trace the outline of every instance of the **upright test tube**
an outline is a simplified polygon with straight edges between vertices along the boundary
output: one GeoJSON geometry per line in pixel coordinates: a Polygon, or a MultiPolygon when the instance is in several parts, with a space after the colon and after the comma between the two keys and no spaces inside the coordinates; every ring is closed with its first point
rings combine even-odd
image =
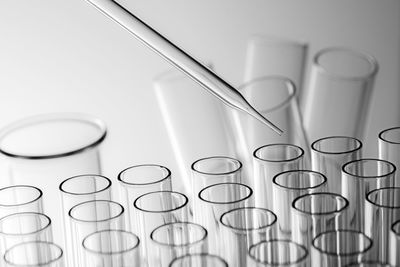
{"type": "Polygon", "coordinates": [[[202,253],[198,254],[189,254],[176,258],[170,263],[169,267],[185,267],[189,266],[194,267],[228,267],[228,265],[226,261],[222,258],[216,255],[205,253],[202,253]]]}
{"type": "MultiPolygon", "coordinates": [[[[395,127],[393,128],[385,129],[379,133],[379,139],[378,143],[379,151],[379,159],[386,160],[392,163],[399,169],[400,167],[400,127],[395,127]]],[[[400,187],[400,179],[399,172],[396,172],[394,186],[400,187]]]]}
{"type": "Polygon", "coordinates": [[[400,252],[399,254],[400,246],[400,219],[392,224],[390,229],[389,236],[390,247],[389,250],[389,263],[395,266],[399,266],[400,264],[400,252]]]}
{"type": "Polygon", "coordinates": [[[42,190],[36,187],[28,185],[16,185],[12,186],[6,187],[0,189],[0,218],[12,214],[22,212],[34,212],[41,213],[43,212],[42,195],[43,195],[42,190]]]}

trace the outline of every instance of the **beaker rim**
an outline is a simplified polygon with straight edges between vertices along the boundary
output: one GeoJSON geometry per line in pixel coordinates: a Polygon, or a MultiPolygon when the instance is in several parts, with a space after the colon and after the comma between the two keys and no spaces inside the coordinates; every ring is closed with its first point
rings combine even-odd
{"type": "Polygon", "coordinates": [[[353,137],[345,136],[329,136],[325,137],[318,139],[311,144],[311,149],[319,153],[324,154],[337,155],[353,153],[354,152],[361,149],[363,145],[361,141],[358,139],[353,137]],[[355,148],[349,150],[343,151],[334,152],[326,151],[316,148],[316,146],[317,144],[327,140],[332,140],[335,139],[347,139],[355,141],[356,145],[357,144],[355,148]]]}
{"type": "Polygon", "coordinates": [[[342,172],[352,177],[363,179],[378,179],[388,177],[392,175],[396,172],[396,166],[392,163],[388,161],[382,159],[370,158],[361,158],[363,159],[359,159],[348,162],[342,165],[342,172]],[[370,161],[381,162],[386,164],[392,168],[389,172],[379,175],[370,175],[368,176],[364,175],[359,175],[355,173],[352,173],[346,170],[346,167],[352,164],[355,164],[364,161],[370,161]]]}
{"type": "Polygon", "coordinates": [[[36,216],[44,218],[46,221],[46,222],[43,227],[42,227],[31,232],[19,233],[14,233],[4,232],[1,227],[0,230],[0,235],[15,236],[26,236],[38,233],[43,231],[51,226],[52,222],[50,218],[50,217],[43,213],[35,212],[16,212],[18,213],[13,213],[3,217],[0,220],[0,224],[5,220],[12,217],[20,216],[25,215],[32,216],[36,216]]]}
{"type": "Polygon", "coordinates": [[[349,207],[349,202],[346,198],[339,194],[330,192],[316,192],[312,193],[309,193],[298,197],[293,200],[291,205],[295,212],[302,214],[310,215],[315,216],[322,216],[339,214],[349,207]],[[332,196],[344,201],[344,205],[343,206],[331,211],[323,212],[315,212],[305,211],[298,208],[295,204],[297,201],[305,198],[311,196],[316,196],[319,195],[332,196]]]}
{"type": "Polygon", "coordinates": [[[120,182],[125,185],[131,186],[144,186],[149,185],[156,184],[168,179],[169,178],[171,178],[171,171],[166,167],[161,165],[155,164],[139,164],[141,165],[136,165],[128,167],[124,169],[118,174],[117,179],[120,182]],[[135,168],[139,168],[142,167],[157,167],[162,169],[166,171],[166,174],[162,177],[152,182],[144,183],[138,183],[128,182],[122,178],[123,174],[127,171],[135,168]]]}
{"type": "Polygon", "coordinates": [[[87,195],[96,194],[104,191],[110,188],[112,184],[111,180],[108,178],[102,175],[96,174],[81,174],[83,175],[78,175],[70,177],[61,182],[59,186],[59,190],[63,193],[70,195],[80,196],[87,195]],[[107,183],[104,187],[99,190],[95,190],[87,192],[82,193],[78,193],[65,190],[63,187],[64,184],[74,179],[80,178],[82,177],[95,177],[99,178],[104,179],[107,183]]]}
{"type": "Polygon", "coordinates": [[[41,189],[37,187],[29,185],[12,185],[14,186],[9,186],[1,188],[0,187],[0,192],[4,190],[10,189],[13,188],[28,188],[36,190],[38,193],[38,195],[33,199],[26,202],[24,202],[16,204],[4,204],[0,203],[0,207],[14,207],[21,206],[36,202],[38,200],[43,196],[43,193],[41,189]]]}
{"type": "Polygon", "coordinates": [[[201,158],[195,161],[191,164],[191,170],[197,173],[198,173],[209,176],[216,176],[227,175],[236,173],[242,169],[243,165],[241,161],[237,159],[231,157],[225,156],[211,156],[209,157],[201,158]],[[237,164],[237,167],[231,170],[232,171],[218,172],[213,172],[215,173],[201,171],[195,167],[195,165],[202,161],[208,160],[212,160],[210,159],[220,159],[229,160],[237,164]]]}
{"type": "Polygon", "coordinates": [[[393,130],[400,130],[400,129],[399,125],[398,127],[393,127],[383,130],[379,133],[378,138],[383,141],[391,144],[400,145],[400,141],[392,141],[382,136],[386,133],[393,130]]]}
{"type": "Polygon", "coordinates": [[[255,150],[253,153],[253,157],[257,160],[264,162],[277,163],[288,162],[295,161],[301,158],[305,153],[303,149],[299,146],[293,144],[285,143],[277,143],[273,144],[270,144],[264,145],[256,149],[255,150]],[[299,152],[297,156],[291,158],[285,159],[281,159],[277,160],[262,158],[257,155],[257,151],[258,152],[262,149],[272,147],[276,147],[282,146],[294,148],[298,150],[299,152]]]}
{"type": "Polygon", "coordinates": [[[107,134],[106,126],[103,121],[96,117],[87,114],[79,113],[49,113],[47,114],[41,114],[21,119],[10,124],[0,130],[0,153],[1,153],[9,157],[34,160],[48,159],[64,157],[78,154],[89,149],[97,146],[104,140],[107,134]],[[67,149],[64,151],[57,153],[36,154],[18,153],[12,151],[8,151],[1,143],[2,140],[21,128],[29,127],[33,125],[38,124],[53,122],[58,120],[61,121],[74,121],[97,127],[99,134],[91,142],[73,149],[67,149]]]}

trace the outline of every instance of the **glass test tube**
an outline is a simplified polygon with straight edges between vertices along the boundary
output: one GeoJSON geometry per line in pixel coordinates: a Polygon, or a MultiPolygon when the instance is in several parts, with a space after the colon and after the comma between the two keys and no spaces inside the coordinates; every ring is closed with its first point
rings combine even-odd
{"type": "Polygon", "coordinates": [[[248,252],[247,257],[249,267],[269,267],[282,266],[305,267],[309,267],[309,255],[308,251],[305,247],[290,240],[272,239],[266,241],[262,241],[251,246],[248,252]]]}
{"type": "Polygon", "coordinates": [[[13,186],[5,187],[0,189],[0,218],[14,213],[25,212],[34,212],[41,213],[43,212],[42,195],[43,195],[41,189],[33,186],[27,185],[17,185],[13,186]]]}
{"type": "Polygon", "coordinates": [[[208,233],[208,248],[210,253],[222,256],[221,248],[223,245],[220,230],[220,218],[222,214],[230,210],[248,206],[252,206],[251,199],[253,191],[249,186],[238,183],[219,183],[206,187],[198,193],[198,205],[194,206],[199,210],[194,210],[194,221],[207,229],[208,233]]]}
{"type": "MultiPolygon", "coordinates": [[[[379,133],[378,145],[379,147],[379,159],[386,160],[394,164],[396,168],[400,168],[400,127],[396,127],[392,128],[386,129],[379,133]]],[[[399,172],[396,172],[394,186],[400,187],[400,176],[399,172]]]]}
{"type": "Polygon", "coordinates": [[[4,258],[7,267],[28,266],[58,267],[64,267],[63,258],[63,250],[59,246],[55,244],[50,242],[40,241],[31,241],[29,242],[21,243],[14,246],[7,250],[4,256],[4,258]]]}
{"type": "Polygon", "coordinates": [[[220,219],[221,226],[220,231],[223,245],[222,250],[223,258],[226,259],[230,267],[247,267],[247,260],[245,256],[251,245],[252,245],[261,241],[268,240],[275,238],[276,232],[276,226],[277,216],[271,211],[266,209],[253,207],[245,207],[231,210],[223,214],[220,219]]]}
{"type": "Polygon", "coordinates": [[[125,267],[131,266],[133,267],[140,266],[140,258],[139,239],[135,234],[121,230],[111,230],[104,230],[95,232],[84,238],[82,244],[84,251],[85,263],[85,267],[125,267]]]}
{"type": "Polygon", "coordinates": [[[372,259],[376,259],[383,262],[389,262],[389,253],[391,246],[390,247],[389,236],[390,228],[395,221],[400,220],[400,187],[384,187],[386,188],[375,189],[367,194],[365,204],[365,234],[375,241],[372,250],[372,259]]]}
{"type": "Polygon", "coordinates": [[[348,206],[348,201],[340,195],[333,193],[327,193],[323,192],[321,193],[313,193],[300,196],[294,200],[291,207],[293,216],[292,225],[293,233],[292,237],[294,241],[305,246],[309,250],[313,238],[319,234],[326,231],[340,229],[344,226],[344,212],[348,206]]]}
{"type": "Polygon", "coordinates": [[[364,205],[366,194],[372,190],[384,187],[390,187],[394,185],[395,166],[391,163],[383,160],[375,159],[360,159],[346,163],[342,168],[342,194],[349,202],[349,207],[346,216],[347,218],[346,229],[350,229],[364,231],[364,213],[365,207],[364,205]]]}
{"type": "Polygon", "coordinates": [[[325,192],[327,180],[323,174],[308,170],[290,170],[292,171],[287,171],[277,174],[273,179],[272,192],[273,190],[273,203],[274,205],[273,210],[278,218],[278,236],[283,239],[292,239],[292,211],[291,209],[294,199],[304,194],[318,192],[325,192]]]}
{"type": "Polygon", "coordinates": [[[362,142],[356,138],[343,136],[330,136],[319,139],[312,143],[311,147],[312,169],[324,174],[328,180],[327,187],[328,185],[328,191],[334,193],[341,194],[342,176],[342,167],[345,163],[356,160],[361,159],[361,154],[362,142]]]}
{"type": "Polygon", "coordinates": [[[257,207],[261,207],[273,210],[272,181],[274,176],[284,171],[304,169],[303,161],[304,151],[301,147],[289,144],[271,144],[260,147],[253,152],[253,167],[254,183],[255,204],[257,207]]]}
{"type": "Polygon", "coordinates": [[[138,235],[139,233],[137,218],[137,214],[135,214],[135,209],[133,209],[133,202],[140,196],[146,193],[157,191],[172,191],[171,172],[167,167],[151,164],[146,164],[144,165],[137,165],[125,169],[119,173],[117,179],[119,182],[123,200],[124,200],[124,206],[128,213],[126,226],[130,228],[128,229],[138,235]]]}
{"type": "Polygon", "coordinates": [[[74,206],[83,202],[95,200],[111,200],[111,181],[106,177],[99,175],[94,175],[88,174],[86,175],[80,175],[69,178],[63,181],[59,186],[61,197],[62,216],[64,228],[63,227],[64,237],[64,256],[67,266],[74,266],[74,256],[75,244],[72,239],[73,235],[70,223],[71,223],[69,212],[74,206]]]}
{"type": "Polygon", "coordinates": [[[157,260],[154,267],[168,267],[171,261],[176,258],[189,254],[207,253],[207,230],[203,227],[201,225],[189,222],[176,222],[162,225],[158,227],[152,232],[150,237],[152,241],[150,247],[155,251],[154,256],[157,260]]]}
{"type": "Polygon", "coordinates": [[[119,230],[124,228],[125,219],[123,218],[124,212],[123,206],[119,203],[107,200],[93,200],[80,203],[70,209],[69,214],[70,218],[71,236],[74,262],[74,266],[81,267],[85,267],[85,261],[82,244],[85,237],[94,232],[104,230],[115,229],[119,230]]]}
{"type": "Polygon", "coordinates": [[[389,236],[390,247],[389,250],[389,263],[395,266],[399,266],[400,264],[400,252],[399,254],[400,248],[400,219],[392,224],[390,229],[389,236]]]}
{"type": "Polygon", "coordinates": [[[194,267],[228,267],[228,265],[226,261],[222,258],[216,255],[205,253],[201,253],[203,254],[189,254],[176,258],[170,263],[169,267],[185,267],[189,266],[194,267]]]}

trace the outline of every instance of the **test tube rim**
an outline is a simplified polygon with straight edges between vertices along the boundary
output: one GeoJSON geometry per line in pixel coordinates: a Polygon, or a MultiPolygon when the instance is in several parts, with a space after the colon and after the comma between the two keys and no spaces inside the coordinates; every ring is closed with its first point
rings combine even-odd
{"type": "Polygon", "coordinates": [[[323,174],[319,172],[311,170],[307,170],[302,169],[298,170],[290,170],[281,172],[275,175],[272,180],[275,185],[286,190],[304,190],[315,189],[326,184],[327,184],[327,177],[323,174]],[[316,174],[322,177],[322,182],[314,186],[306,187],[292,187],[284,186],[280,184],[277,183],[276,180],[279,176],[281,176],[285,175],[289,173],[297,173],[295,172],[311,173],[316,174]]]}
{"type": "Polygon", "coordinates": [[[336,214],[339,214],[345,210],[349,207],[349,201],[343,196],[339,194],[330,192],[315,192],[311,193],[305,194],[295,198],[292,203],[292,205],[291,205],[295,212],[302,214],[314,216],[324,216],[336,214]],[[344,206],[339,209],[334,210],[336,211],[324,212],[316,212],[316,213],[304,211],[296,207],[295,203],[299,200],[309,196],[313,196],[315,195],[321,195],[334,196],[339,198],[344,201],[344,206]]]}
{"type": "Polygon", "coordinates": [[[342,168],[342,172],[349,176],[356,178],[365,179],[376,179],[385,178],[392,175],[396,172],[396,166],[392,163],[388,161],[382,159],[372,158],[363,158],[361,159],[357,159],[343,164],[342,168]],[[382,162],[392,167],[393,169],[387,173],[381,175],[373,176],[369,176],[359,175],[346,171],[346,167],[350,165],[350,164],[354,164],[363,161],[369,161],[382,162]]]}
{"type": "Polygon", "coordinates": [[[6,190],[7,189],[20,187],[29,188],[37,190],[38,194],[38,196],[34,199],[27,202],[15,204],[8,205],[10,204],[4,204],[0,203],[0,207],[16,207],[25,205],[33,203],[39,200],[43,195],[43,193],[41,189],[37,187],[30,185],[14,185],[10,186],[4,187],[0,189],[0,194],[2,190],[6,190]]]}
{"type": "Polygon", "coordinates": [[[204,256],[213,258],[222,261],[220,262],[226,266],[224,267],[228,267],[229,266],[227,262],[221,257],[217,255],[212,254],[205,252],[201,253],[189,253],[175,258],[170,262],[169,267],[172,267],[175,262],[184,258],[195,256],[204,256]]]}
{"type": "Polygon", "coordinates": [[[35,234],[40,232],[51,227],[51,224],[52,222],[50,217],[43,213],[35,212],[20,212],[16,213],[13,213],[8,215],[1,218],[0,219],[0,226],[3,220],[19,215],[37,215],[44,218],[47,222],[44,227],[43,227],[32,232],[22,233],[11,233],[3,232],[2,228],[0,227],[0,235],[13,236],[26,236],[35,234]]]}
{"type": "Polygon", "coordinates": [[[101,199],[103,200],[91,200],[79,203],[73,206],[68,212],[69,217],[74,221],[81,223],[97,223],[102,222],[111,221],[118,218],[123,214],[125,209],[124,208],[120,203],[110,200],[105,200],[101,199]],[[73,210],[80,206],[90,203],[94,203],[92,202],[101,202],[112,203],[114,206],[114,204],[120,208],[120,211],[116,214],[115,215],[110,217],[110,218],[99,220],[85,220],[79,219],[75,217],[71,214],[73,210]]]}
{"type": "Polygon", "coordinates": [[[135,199],[135,200],[133,203],[134,207],[139,210],[143,212],[150,213],[164,213],[173,212],[180,209],[184,207],[188,204],[189,201],[187,196],[184,194],[180,192],[169,190],[162,190],[160,191],[154,191],[146,193],[142,195],[135,199]],[[167,210],[158,211],[148,210],[138,207],[137,203],[139,199],[145,196],[152,194],[161,193],[159,192],[166,193],[171,193],[176,194],[183,197],[184,200],[183,203],[175,208],[167,210]]]}
{"type": "Polygon", "coordinates": [[[259,161],[264,162],[274,163],[291,162],[295,161],[299,159],[304,156],[304,150],[299,146],[293,144],[283,143],[273,143],[275,144],[270,144],[264,145],[254,150],[253,155],[254,158],[259,161]],[[300,152],[299,155],[293,158],[280,160],[272,160],[260,158],[257,154],[258,151],[267,147],[272,147],[274,146],[286,146],[294,148],[299,149],[300,152]]]}
{"type": "Polygon", "coordinates": [[[354,137],[346,136],[328,136],[326,137],[325,137],[318,139],[311,144],[311,148],[312,150],[322,154],[336,155],[349,154],[362,149],[363,145],[363,143],[358,139],[354,137]],[[356,142],[358,145],[356,148],[349,150],[341,152],[330,152],[321,150],[316,148],[317,143],[319,143],[328,139],[332,139],[334,138],[345,138],[350,139],[356,141],[356,142]]]}
{"type": "Polygon", "coordinates": [[[210,156],[212,157],[207,157],[201,158],[195,161],[191,164],[191,167],[192,171],[193,171],[200,174],[210,176],[215,176],[228,175],[236,173],[242,169],[243,165],[241,161],[232,157],[224,156],[210,156]],[[214,172],[216,173],[203,172],[195,168],[195,165],[201,161],[205,160],[209,160],[210,159],[228,159],[236,163],[238,163],[238,167],[235,169],[231,171],[223,172],[214,172]]]}
{"type": "Polygon", "coordinates": [[[400,130],[400,126],[396,126],[398,127],[393,127],[383,130],[379,133],[378,138],[383,141],[394,145],[400,145],[400,142],[397,142],[389,140],[383,137],[383,136],[385,133],[396,129],[396,130],[400,130]]]}
{"type": "Polygon", "coordinates": [[[253,190],[248,185],[241,183],[231,182],[227,182],[225,183],[220,183],[212,184],[206,187],[199,191],[198,196],[200,200],[213,205],[224,205],[238,203],[246,200],[250,198],[253,194],[253,190]],[[202,192],[211,187],[222,185],[227,185],[225,184],[233,185],[237,185],[245,187],[248,191],[249,192],[246,196],[246,197],[236,200],[227,202],[216,202],[208,200],[205,199],[201,196],[202,192]]]}
{"type": "Polygon", "coordinates": [[[300,40],[302,41],[296,40],[292,40],[288,38],[283,37],[270,34],[267,35],[263,34],[253,34],[249,39],[251,43],[260,43],[258,42],[265,43],[270,43],[275,45],[278,44],[282,45],[283,44],[296,47],[301,47],[303,50],[308,48],[309,44],[306,40],[300,40]]]}
{"type": "Polygon", "coordinates": [[[383,205],[375,203],[371,200],[370,201],[370,196],[374,193],[385,190],[390,189],[398,189],[400,192],[400,187],[395,187],[389,186],[391,187],[383,187],[375,189],[370,191],[366,194],[366,198],[365,198],[367,202],[368,202],[372,205],[377,207],[382,208],[393,210],[399,210],[400,212],[400,205],[396,206],[391,206],[383,205]]]}
{"type": "Polygon", "coordinates": [[[61,182],[59,186],[59,190],[63,193],[70,195],[78,196],[91,195],[95,194],[100,193],[110,188],[112,184],[112,181],[108,178],[102,175],[96,174],[85,174],[81,175],[78,175],[70,177],[61,182]],[[104,179],[107,181],[107,185],[103,188],[100,190],[93,191],[84,193],[76,193],[64,190],[63,187],[63,185],[73,179],[84,177],[86,176],[90,176],[104,179]]]}
{"type": "Polygon", "coordinates": [[[395,229],[393,229],[397,226],[395,225],[400,225],[400,220],[398,220],[393,223],[392,224],[390,230],[391,228],[391,232],[394,232],[392,233],[396,236],[395,237],[400,239],[400,231],[395,231],[395,229]]]}
{"type": "Polygon", "coordinates": [[[181,222],[172,222],[161,225],[157,227],[151,232],[150,237],[151,240],[158,245],[165,247],[172,247],[177,248],[182,247],[193,246],[199,244],[203,241],[207,239],[208,235],[208,232],[206,228],[199,224],[191,222],[185,221],[181,222]],[[174,224],[184,224],[188,225],[188,224],[196,226],[194,227],[199,227],[203,233],[202,238],[193,242],[191,242],[180,244],[169,244],[161,242],[155,239],[154,236],[155,232],[159,230],[159,229],[174,224]]]}
{"type": "Polygon", "coordinates": [[[128,167],[124,169],[118,174],[117,179],[120,183],[126,186],[145,186],[159,183],[168,179],[171,178],[171,171],[166,167],[161,165],[155,164],[142,164],[138,165],[135,165],[128,167]],[[157,180],[157,181],[145,183],[135,183],[124,181],[122,177],[123,173],[134,168],[138,168],[141,167],[158,167],[164,170],[166,170],[166,175],[160,179],[157,180]]]}

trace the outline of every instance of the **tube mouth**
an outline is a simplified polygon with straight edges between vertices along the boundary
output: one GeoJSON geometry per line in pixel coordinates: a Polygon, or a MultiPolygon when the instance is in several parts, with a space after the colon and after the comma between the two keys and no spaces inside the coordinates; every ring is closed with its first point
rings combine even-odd
{"type": "Polygon", "coordinates": [[[83,239],[82,244],[84,250],[92,254],[103,255],[118,255],[133,251],[135,249],[139,247],[140,241],[138,237],[133,233],[122,230],[110,229],[105,230],[97,231],[88,235],[83,239]],[[114,249],[104,251],[104,247],[96,248],[91,247],[91,240],[93,239],[96,245],[100,245],[98,243],[99,238],[101,241],[103,236],[108,238],[106,239],[113,240],[109,242],[116,242],[123,244],[123,249],[119,248],[118,250],[112,250],[114,249]]]}
{"type": "Polygon", "coordinates": [[[152,164],[144,164],[140,165],[137,165],[129,167],[121,171],[118,175],[117,180],[124,185],[131,186],[145,186],[160,183],[166,180],[171,178],[171,171],[166,167],[160,165],[152,164]]]}
{"type": "Polygon", "coordinates": [[[34,116],[17,121],[8,125],[0,131],[0,153],[10,157],[35,160],[57,158],[75,155],[97,146],[105,139],[107,132],[105,124],[99,119],[86,114],[72,113],[56,113],[52,114],[45,114],[34,116]]]}
{"type": "MultiPolygon", "coordinates": [[[[305,261],[309,254],[306,247],[290,240],[280,239],[273,239],[264,241],[251,245],[248,252],[249,256],[255,261],[263,264],[267,264],[273,266],[286,266],[296,264],[305,261]],[[296,251],[296,259],[289,259],[282,261],[282,257],[278,257],[277,261],[274,259],[266,259],[264,260],[259,258],[256,254],[258,250],[270,252],[274,251],[276,248],[279,252],[283,251],[287,252],[285,254],[290,251],[290,255],[293,255],[296,251]]],[[[268,253],[260,253],[262,257],[267,257],[268,253]]]]}
{"type": "Polygon", "coordinates": [[[344,136],[328,136],[330,137],[325,137],[317,140],[312,143],[311,148],[318,153],[336,155],[345,154],[349,154],[362,149],[362,142],[356,138],[344,136]]]}
{"type": "Polygon", "coordinates": [[[345,47],[332,47],[330,48],[322,49],[316,54],[313,60],[313,63],[317,70],[333,79],[348,80],[359,80],[372,79],[378,71],[379,67],[377,60],[371,55],[345,47]]]}
{"type": "Polygon", "coordinates": [[[191,169],[193,172],[205,175],[214,176],[228,175],[236,173],[242,169],[242,163],[238,160],[233,158],[222,156],[214,156],[212,157],[201,158],[193,163],[192,162],[191,169]]]}
{"type": "Polygon", "coordinates": [[[300,214],[304,214],[312,216],[318,216],[337,215],[347,209],[349,205],[349,201],[344,197],[340,195],[335,193],[325,192],[315,192],[317,193],[312,193],[304,195],[298,197],[293,200],[292,205],[295,211],[299,212],[300,214]],[[318,203],[322,204],[323,211],[313,211],[312,208],[314,206],[313,203],[318,203]],[[332,201],[329,203],[325,200],[332,201]],[[305,208],[306,205],[310,208],[305,208]],[[324,208],[329,207],[328,210],[324,208]],[[318,198],[322,198],[319,201],[318,198]]]}
{"type": "MultiPolygon", "coordinates": [[[[352,230],[342,230],[337,230],[327,231],[319,234],[313,239],[312,243],[312,247],[317,250],[321,253],[332,256],[341,257],[345,257],[354,256],[362,254],[366,252],[371,248],[373,244],[373,240],[360,231],[352,230]],[[340,237],[343,237],[343,241],[353,241],[357,240],[357,244],[348,244],[347,242],[348,247],[353,248],[351,249],[360,248],[353,251],[337,251],[337,244],[334,242],[340,242],[340,237]],[[325,245],[329,246],[333,245],[331,249],[323,246],[325,245]],[[326,242],[322,242],[324,238],[329,240],[326,242]]],[[[343,247],[342,245],[338,247],[343,247]]]]}
{"type": "Polygon", "coordinates": [[[192,254],[187,254],[173,259],[169,266],[169,267],[192,266],[192,262],[206,264],[206,266],[221,267],[228,267],[228,263],[222,258],[219,256],[207,253],[194,253],[192,254]]]}
{"type": "Polygon", "coordinates": [[[276,144],[270,144],[262,146],[256,149],[253,153],[253,157],[257,160],[264,162],[274,163],[291,162],[295,161],[303,157],[305,151],[300,147],[295,145],[282,143],[276,144]]]}
{"type": "Polygon", "coordinates": [[[89,201],[83,202],[74,206],[69,210],[68,214],[71,219],[77,222],[84,223],[98,223],[102,222],[111,221],[120,217],[121,217],[124,212],[124,207],[120,204],[116,202],[108,200],[93,200],[89,201]],[[103,218],[104,217],[98,217],[98,212],[94,212],[95,216],[91,217],[92,212],[86,212],[89,211],[96,211],[98,210],[108,210],[109,214],[103,218]],[[100,208],[101,205],[105,205],[107,207],[100,208]]]}
{"type": "Polygon", "coordinates": [[[63,193],[71,195],[80,196],[96,194],[105,191],[111,187],[112,183],[110,179],[104,176],[95,174],[87,174],[81,175],[71,177],[63,181],[59,186],[59,190],[63,193]],[[86,185],[93,186],[97,187],[91,190],[83,191],[77,191],[86,188],[86,185]],[[75,188],[78,188],[78,190],[67,188],[71,186],[75,188]],[[99,187],[97,186],[102,185],[99,187]]]}
{"type": "Polygon", "coordinates": [[[246,200],[250,198],[253,194],[253,190],[248,186],[244,184],[238,183],[216,183],[218,184],[213,184],[206,187],[201,190],[198,194],[200,200],[210,204],[216,205],[220,205],[220,204],[224,205],[238,203],[246,200]],[[213,193],[213,190],[218,190],[217,194],[213,193]],[[228,200],[224,198],[228,196],[228,200]],[[225,199],[219,199],[220,197],[225,199]]]}
{"type": "Polygon", "coordinates": [[[155,244],[166,247],[173,247],[177,248],[194,246],[201,243],[207,239],[208,233],[206,229],[202,226],[198,224],[190,222],[175,222],[162,225],[154,229],[150,234],[150,238],[155,244]],[[168,237],[163,239],[163,232],[168,237]],[[177,232],[181,234],[177,236],[177,232]]]}
{"type": "Polygon", "coordinates": [[[364,179],[373,178],[384,178],[395,174],[396,169],[395,165],[385,160],[369,158],[364,159],[360,159],[352,161],[345,163],[342,167],[342,172],[350,176],[364,179]]]}
{"type": "Polygon", "coordinates": [[[20,237],[31,235],[38,233],[50,228],[51,224],[51,219],[46,215],[41,213],[33,212],[23,212],[19,213],[14,213],[1,218],[0,221],[0,235],[20,237]],[[32,224],[25,222],[24,224],[24,220],[33,220],[33,218],[36,225],[39,224],[40,226],[33,229],[24,229],[26,230],[20,229],[26,226],[32,224]],[[17,225],[21,231],[20,232],[3,230],[5,227],[7,230],[9,224],[13,229],[17,225]]]}
{"type": "Polygon", "coordinates": [[[325,175],[321,173],[315,171],[307,170],[290,170],[279,173],[273,177],[273,184],[281,188],[288,190],[303,190],[314,189],[322,186],[327,183],[327,179],[325,175]]]}
{"type": "Polygon", "coordinates": [[[186,206],[188,202],[188,198],[183,194],[179,192],[173,191],[154,191],[142,195],[137,198],[133,203],[135,208],[143,212],[150,213],[163,213],[172,212],[180,209],[186,206]],[[155,208],[143,205],[144,204],[149,204],[156,203],[151,199],[156,196],[160,203],[166,204],[165,197],[171,198],[170,199],[167,204],[170,204],[170,207],[161,207],[155,208]]]}
{"type": "Polygon", "coordinates": [[[24,199],[24,200],[13,203],[9,202],[6,202],[6,197],[8,201],[9,200],[12,199],[11,195],[10,198],[9,198],[5,196],[0,198],[0,207],[16,207],[30,204],[35,202],[42,198],[42,194],[43,196],[42,190],[34,186],[26,185],[14,185],[16,186],[11,186],[5,187],[0,189],[0,196],[4,194],[13,194],[13,196],[15,196],[12,191],[16,190],[20,190],[20,192],[13,192],[15,193],[19,193],[18,196],[26,196],[26,192],[24,195],[22,191],[23,190],[27,190],[33,192],[34,192],[35,196],[30,199],[24,199]],[[6,191],[11,191],[9,192],[6,191]]]}
{"type": "Polygon", "coordinates": [[[374,206],[380,207],[380,208],[400,210],[400,187],[382,187],[384,188],[380,188],[370,191],[366,196],[366,200],[374,206]]]}
{"type": "Polygon", "coordinates": [[[380,132],[378,136],[379,139],[385,142],[396,145],[400,145],[400,127],[394,127],[392,128],[386,129],[380,132]]]}

